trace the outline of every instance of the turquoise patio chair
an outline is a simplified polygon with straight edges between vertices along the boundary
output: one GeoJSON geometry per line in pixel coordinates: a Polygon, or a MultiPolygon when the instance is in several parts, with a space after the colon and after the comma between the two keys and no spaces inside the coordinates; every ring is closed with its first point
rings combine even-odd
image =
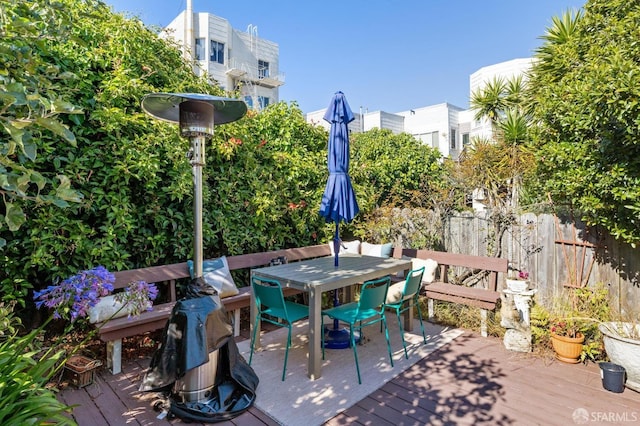
{"type": "MultiPolygon", "coordinates": [[[[361,379],[355,337],[355,332],[360,331],[367,326],[379,323],[384,327],[385,336],[391,365],[393,367],[393,362],[390,342],[386,320],[384,313],[384,304],[389,286],[390,280],[389,276],[375,280],[365,281],[362,287],[359,300],[332,308],[323,311],[322,320],[322,329],[324,329],[324,316],[341,321],[349,325],[350,337],[350,344],[353,349],[358,378],[358,383],[361,384],[361,379]]],[[[322,338],[322,347],[323,359],[325,358],[324,341],[324,332],[322,338]]]]}
{"type": "Polygon", "coordinates": [[[404,336],[404,331],[402,327],[401,315],[414,306],[417,310],[424,342],[426,345],[426,338],[419,301],[419,294],[425,267],[409,271],[404,282],[397,283],[391,286],[387,294],[385,308],[391,309],[395,310],[400,330],[400,334],[402,341],[406,360],[408,358],[407,348],[404,336]]]}
{"type": "MultiPolygon", "coordinates": [[[[259,321],[264,321],[280,327],[287,327],[288,330],[282,378],[283,382],[285,378],[288,356],[288,351],[291,344],[292,324],[300,320],[308,317],[309,313],[308,306],[285,300],[280,282],[276,280],[252,277],[252,289],[256,304],[259,308],[255,320],[255,324],[259,324],[259,321]]],[[[255,338],[258,327],[255,327],[251,339],[249,365],[251,364],[254,351],[255,338]]]]}

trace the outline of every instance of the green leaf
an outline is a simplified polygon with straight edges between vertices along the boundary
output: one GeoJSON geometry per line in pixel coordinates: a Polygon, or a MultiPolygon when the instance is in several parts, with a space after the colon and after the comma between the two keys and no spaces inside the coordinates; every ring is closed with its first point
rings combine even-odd
{"type": "Polygon", "coordinates": [[[31,181],[37,186],[39,190],[42,190],[46,184],[46,180],[40,173],[36,171],[32,171],[31,174],[31,181]]]}
{"type": "Polygon", "coordinates": [[[16,181],[17,183],[18,189],[22,194],[26,194],[26,192],[28,188],[31,181],[31,177],[30,173],[26,173],[17,177],[16,181]]]}
{"type": "Polygon", "coordinates": [[[22,139],[25,133],[25,131],[13,125],[15,121],[11,120],[12,121],[2,121],[3,126],[6,131],[11,137],[15,143],[9,143],[6,149],[7,151],[7,155],[13,155],[15,152],[16,145],[22,146],[23,142],[22,139]]]}
{"type": "Polygon", "coordinates": [[[35,143],[29,142],[25,142],[23,145],[23,151],[26,156],[32,161],[35,161],[37,154],[37,146],[35,143]]]}
{"type": "Polygon", "coordinates": [[[5,221],[7,224],[10,231],[17,231],[20,227],[26,220],[26,216],[22,209],[18,206],[14,205],[13,203],[5,202],[5,206],[6,212],[5,217],[5,221]]]}
{"type": "Polygon", "coordinates": [[[60,100],[54,101],[52,106],[53,112],[73,114],[84,114],[83,110],[72,104],[72,103],[60,100]]]}
{"type": "Polygon", "coordinates": [[[75,147],[76,143],[75,135],[64,125],[59,121],[52,118],[38,117],[35,121],[37,124],[50,130],[56,134],[62,137],[69,142],[75,147]]]}
{"type": "Polygon", "coordinates": [[[14,82],[6,86],[7,91],[3,93],[6,97],[14,98],[10,105],[22,106],[27,104],[27,100],[25,94],[25,90],[24,86],[20,83],[14,82]]]}
{"type": "Polygon", "coordinates": [[[81,193],[70,188],[70,182],[69,178],[63,175],[58,175],[57,177],[60,181],[59,185],[56,189],[56,196],[60,198],[60,200],[56,200],[55,204],[65,208],[67,206],[59,204],[57,203],[62,200],[74,202],[79,203],[82,201],[83,197],[81,193]]]}

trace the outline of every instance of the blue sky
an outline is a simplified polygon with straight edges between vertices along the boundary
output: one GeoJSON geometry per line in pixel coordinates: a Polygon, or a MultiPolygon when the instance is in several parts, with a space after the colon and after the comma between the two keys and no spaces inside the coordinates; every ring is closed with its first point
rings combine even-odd
{"type": "MultiPolygon", "coordinates": [[[[280,50],[280,72],[285,74],[285,84],[280,89],[280,101],[296,102],[304,113],[327,108],[334,91],[342,90],[353,110],[396,112],[446,102],[465,108],[469,107],[469,76],[481,67],[512,59],[530,57],[542,42],[541,38],[552,21],[552,17],[583,6],[586,0],[351,0],[318,2],[313,0],[231,1],[193,0],[193,12],[208,12],[227,19],[235,29],[246,31],[249,25],[257,27],[259,37],[278,43],[280,50]]],[[[141,19],[146,25],[166,26],[186,7],[186,0],[104,0],[118,12],[126,12],[141,19]]]]}

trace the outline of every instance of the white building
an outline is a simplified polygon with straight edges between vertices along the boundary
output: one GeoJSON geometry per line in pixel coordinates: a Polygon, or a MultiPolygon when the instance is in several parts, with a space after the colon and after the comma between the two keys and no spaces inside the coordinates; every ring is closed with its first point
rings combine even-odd
{"type": "Polygon", "coordinates": [[[279,101],[279,87],[284,84],[284,77],[279,68],[279,44],[258,37],[258,28],[250,24],[246,32],[233,29],[227,20],[209,13],[193,13],[190,0],[185,11],[180,13],[162,32],[162,36],[173,38],[183,49],[186,59],[194,61],[194,72],[199,75],[206,73],[218,83],[220,87],[229,92],[240,89],[249,108],[260,109],[279,101]]]}
{"type": "MultiPolygon", "coordinates": [[[[520,75],[526,78],[526,72],[531,68],[532,64],[533,58],[520,58],[480,68],[470,76],[470,95],[475,92],[481,89],[489,82],[497,78],[501,78],[507,80],[520,75]]],[[[471,127],[471,137],[481,137],[490,138],[492,133],[490,122],[485,118],[479,122],[474,120],[471,127]]],[[[473,112],[470,117],[473,121],[473,112]]]]}
{"type": "MultiPolygon", "coordinates": [[[[461,119],[467,120],[472,114],[464,114],[468,111],[448,103],[433,105],[395,113],[390,113],[382,111],[366,112],[354,112],[355,119],[348,125],[351,132],[363,132],[375,128],[391,130],[395,135],[404,132],[409,133],[431,147],[439,149],[443,156],[457,159],[462,149],[463,143],[469,143],[470,123],[461,121],[461,119]]],[[[329,130],[330,124],[323,119],[326,109],[306,113],[306,121],[329,130]]]]}
{"type": "MultiPolygon", "coordinates": [[[[486,120],[478,121],[474,119],[475,112],[470,109],[466,109],[447,103],[443,103],[395,113],[380,111],[370,112],[354,111],[355,119],[350,123],[349,128],[351,132],[363,132],[373,128],[388,129],[397,134],[404,132],[409,133],[426,144],[439,150],[443,156],[457,159],[465,145],[469,144],[473,137],[491,137],[491,124],[486,120]]],[[[523,58],[509,61],[481,68],[470,76],[470,95],[494,79],[500,77],[508,79],[518,75],[524,75],[531,66],[532,58],[523,58]]],[[[326,110],[319,110],[306,114],[306,121],[329,129],[329,123],[322,119],[326,110]]]]}

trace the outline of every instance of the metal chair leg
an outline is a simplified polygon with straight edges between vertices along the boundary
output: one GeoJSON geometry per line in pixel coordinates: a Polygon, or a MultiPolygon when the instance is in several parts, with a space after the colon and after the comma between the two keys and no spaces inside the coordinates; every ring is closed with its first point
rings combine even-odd
{"type": "Polygon", "coordinates": [[[387,322],[386,321],[386,317],[385,319],[384,315],[382,320],[384,324],[385,334],[386,340],[387,342],[388,352],[390,360],[391,367],[394,367],[391,345],[388,330],[387,322]]]}
{"type": "Polygon", "coordinates": [[[402,341],[405,357],[407,360],[408,358],[408,354],[404,337],[404,331],[402,325],[400,309],[397,309],[396,312],[397,319],[400,332],[400,336],[402,341]]]}
{"type": "Polygon", "coordinates": [[[351,344],[353,348],[354,355],[357,372],[358,379],[358,383],[361,384],[361,379],[359,367],[357,351],[355,341],[353,329],[353,324],[350,324],[350,336],[351,344]]]}
{"type": "Polygon", "coordinates": [[[421,329],[421,330],[423,337],[423,341],[425,345],[427,343],[426,339],[426,335],[423,323],[423,320],[420,307],[419,300],[416,300],[415,305],[418,311],[419,318],[421,329]]]}
{"type": "Polygon", "coordinates": [[[288,358],[288,354],[289,348],[291,344],[291,326],[289,323],[288,329],[287,346],[286,346],[284,363],[282,377],[282,381],[285,381],[286,370],[288,358]]]}
{"type": "MultiPolygon", "coordinates": [[[[254,327],[251,340],[250,349],[250,358],[248,364],[251,365],[253,353],[254,353],[254,347],[257,329],[260,327],[254,327]]],[[[254,324],[259,324],[260,318],[260,317],[259,313],[254,324]]]]}

